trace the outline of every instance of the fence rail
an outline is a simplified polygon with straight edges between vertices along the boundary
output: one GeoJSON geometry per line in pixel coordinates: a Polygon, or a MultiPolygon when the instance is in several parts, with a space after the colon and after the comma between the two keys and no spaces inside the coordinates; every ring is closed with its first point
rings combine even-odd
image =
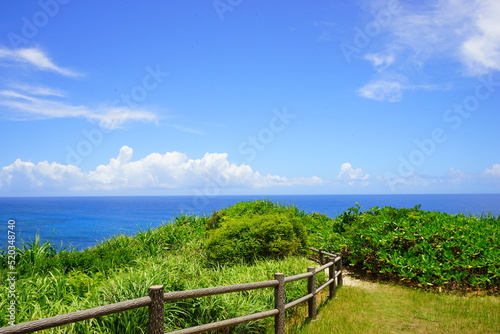
{"type": "Polygon", "coordinates": [[[149,320],[148,330],[150,334],[164,334],[164,303],[167,302],[244,291],[274,287],[274,309],[256,313],[165,333],[174,334],[188,334],[199,333],[228,327],[252,321],[274,316],[275,334],[285,334],[285,311],[303,302],[308,301],[308,317],[312,318],[316,317],[317,307],[316,295],[325,288],[329,286],[329,298],[334,297],[338,286],[342,286],[342,259],[340,255],[328,253],[320,249],[310,249],[319,255],[315,260],[319,262],[321,266],[317,268],[309,267],[308,272],[287,277],[280,273],[274,274],[274,280],[248,283],[234,285],[164,293],[162,285],[151,286],[148,290],[148,296],[135,299],[42,319],[27,322],[7,327],[0,328],[0,334],[19,333],[27,333],[61,326],[77,322],[147,306],[149,310],[149,320]],[[308,279],[308,289],[307,294],[295,300],[285,304],[285,287],[287,283],[297,281],[303,279],[308,279]],[[328,279],[321,287],[316,287],[316,274],[328,269],[328,279]]]}

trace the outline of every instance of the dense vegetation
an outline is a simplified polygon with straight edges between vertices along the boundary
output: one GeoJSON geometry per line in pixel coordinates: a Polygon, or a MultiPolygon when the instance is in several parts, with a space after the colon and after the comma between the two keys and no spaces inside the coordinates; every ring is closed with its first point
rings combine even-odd
{"type": "Polygon", "coordinates": [[[396,209],[391,207],[373,208],[363,213],[358,206],[349,209],[336,219],[333,226],[334,235],[328,244],[323,245],[326,249],[342,252],[348,264],[363,273],[367,273],[380,279],[388,279],[412,285],[452,290],[485,289],[498,292],[500,285],[500,218],[487,214],[480,217],[421,211],[418,206],[411,209],[396,209]]]}
{"type": "MultiPolygon", "coordinates": [[[[261,281],[272,279],[275,272],[282,272],[287,276],[305,272],[312,263],[302,256],[306,243],[307,229],[300,224],[300,220],[309,216],[295,208],[271,203],[267,201],[241,203],[208,217],[181,215],[170,222],[153,229],[141,231],[134,236],[117,236],[81,252],[57,249],[53,245],[38,238],[19,247],[16,263],[16,323],[24,322],[145,296],[149,286],[163,284],[166,292],[261,281]],[[238,246],[238,252],[233,252],[230,260],[214,247],[214,252],[208,252],[213,245],[237,244],[241,237],[250,238],[238,246]],[[249,220],[243,219],[241,225],[247,225],[248,231],[240,227],[240,222],[232,219],[240,214],[249,220]],[[242,233],[229,235],[225,232],[238,228],[242,233]],[[292,244],[297,246],[284,249],[292,244]],[[262,220],[256,218],[262,214],[262,220]]],[[[261,289],[252,291],[167,303],[165,307],[166,330],[172,330],[272,309],[274,304],[273,289],[261,289]]],[[[47,331],[55,333],[143,333],[147,325],[147,308],[142,308],[79,323],[47,331]]],[[[273,318],[235,326],[233,333],[264,333],[272,324],[273,318]]],[[[307,290],[305,280],[287,285],[287,299],[292,300],[302,296],[307,290]]],[[[6,288],[0,291],[0,327],[6,326],[9,301],[6,288]]],[[[0,274],[4,278],[9,270],[7,264],[7,250],[2,251],[0,274]]]]}
{"type": "MultiPolygon", "coordinates": [[[[117,236],[81,252],[55,248],[52,244],[35,239],[20,246],[16,260],[16,323],[23,322],[145,296],[150,285],[164,284],[166,292],[258,281],[271,279],[274,272],[283,272],[286,276],[301,273],[311,264],[306,258],[306,249],[310,246],[344,254],[344,263],[363,273],[407,284],[454,290],[481,289],[498,292],[500,281],[500,218],[489,215],[478,217],[422,211],[417,207],[411,209],[375,208],[362,212],[359,206],[349,209],[334,219],[318,213],[307,214],[295,207],[277,204],[269,201],[243,202],[204,217],[182,215],[154,229],[139,232],[134,236],[117,236]]],[[[261,311],[272,308],[272,289],[268,289],[167,303],[166,307],[167,331],[261,311]]],[[[147,308],[104,317],[52,330],[53,333],[73,332],[84,333],[143,333],[147,323],[147,308]]],[[[237,326],[233,333],[264,333],[273,319],[267,319],[237,326]]],[[[0,292],[0,326],[7,326],[8,301],[6,288],[0,292]]],[[[306,282],[300,281],[287,286],[287,299],[292,300],[304,294],[306,282]]],[[[5,249],[1,254],[0,275],[5,278],[8,271],[7,254],[5,249]]]]}

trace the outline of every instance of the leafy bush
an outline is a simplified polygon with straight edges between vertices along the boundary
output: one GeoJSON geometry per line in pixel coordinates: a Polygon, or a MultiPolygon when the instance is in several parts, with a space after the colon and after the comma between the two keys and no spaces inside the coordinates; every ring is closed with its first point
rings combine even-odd
{"type": "Polygon", "coordinates": [[[500,282],[500,223],[500,217],[485,215],[481,217],[448,214],[436,212],[421,211],[418,206],[411,209],[398,209],[390,207],[374,208],[365,212],[359,212],[359,206],[345,212],[336,219],[333,229],[342,233],[334,237],[338,250],[343,252],[346,263],[363,272],[422,286],[435,286],[451,289],[479,288],[484,289],[498,289],[500,282]]]}
{"type": "Polygon", "coordinates": [[[283,258],[287,256],[301,254],[305,251],[306,245],[306,232],[301,220],[296,217],[292,217],[282,214],[266,214],[261,216],[228,221],[218,229],[213,230],[208,239],[206,245],[206,256],[210,263],[233,264],[243,261],[250,262],[257,258],[283,258]]]}
{"type": "Polygon", "coordinates": [[[305,254],[308,240],[308,215],[301,211],[297,207],[278,204],[267,200],[258,200],[251,202],[241,202],[213,214],[207,221],[207,226],[210,230],[205,246],[206,257],[209,264],[235,264],[241,262],[251,262],[259,258],[282,258],[292,255],[305,254]]]}

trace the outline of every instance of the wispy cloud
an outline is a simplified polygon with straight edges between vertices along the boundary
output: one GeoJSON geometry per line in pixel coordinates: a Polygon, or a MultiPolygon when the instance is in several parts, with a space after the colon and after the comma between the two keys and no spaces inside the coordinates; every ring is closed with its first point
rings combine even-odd
{"type": "MultiPolygon", "coordinates": [[[[66,101],[68,97],[66,93],[59,89],[44,85],[8,80],[3,83],[4,89],[0,89],[0,105],[12,113],[10,115],[5,112],[3,117],[26,120],[33,119],[68,118],[82,118],[99,123],[104,128],[113,129],[122,127],[125,123],[138,121],[157,122],[158,118],[156,114],[150,110],[138,107],[108,105],[104,103],[97,107],[73,104],[66,101]]],[[[82,75],[78,72],[56,65],[40,48],[29,48],[13,50],[0,47],[0,65],[17,67],[21,63],[37,70],[53,72],[68,77],[77,77],[82,75]]]]}
{"type": "Polygon", "coordinates": [[[36,85],[32,85],[25,83],[13,83],[8,85],[10,87],[9,88],[27,93],[34,95],[43,96],[49,96],[64,97],[66,94],[61,90],[53,88],[46,86],[36,85]]]}
{"type": "Polygon", "coordinates": [[[360,96],[382,102],[399,102],[402,98],[402,91],[404,87],[401,82],[393,80],[375,79],[359,89],[358,93],[360,96]]]}
{"type": "MultiPolygon", "coordinates": [[[[442,85],[435,82],[432,73],[426,72],[428,66],[440,61],[457,65],[453,73],[449,71],[448,76],[453,77],[462,75],[469,76],[480,75],[500,70],[500,29],[497,21],[500,16],[500,2],[493,0],[441,0],[431,4],[401,2],[401,11],[393,17],[385,32],[374,38],[373,46],[367,49],[363,58],[372,64],[376,72],[370,82],[358,90],[360,96],[378,101],[395,102],[402,100],[405,89],[443,89],[442,85]],[[387,80],[387,76],[391,77],[398,76],[408,78],[406,83],[396,80],[387,80]]],[[[381,2],[373,2],[372,6],[381,6],[381,2]]]]}
{"type": "Polygon", "coordinates": [[[387,54],[383,54],[367,53],[364,58],[369,61],[373,63],[374,67],[379,71],[383,70],[389,66],[394,62],[394,56],[392,55],[387,54]]]}
{"type": "Polygon", "coordinates": [[[83,75],[70,69],[61,67],[57,65],[41,50],[37,48],[26,48],[13,50],[5,48],[0,48],[0,61],[2,61],[3,65],[9,65],[5,63],[7,62],[13,64],[27,64],[36,69],[44,71],[50,71],[55,72],[61,75],[71,77],[77,77],[83,75]]]}
{"type": "Polygon", "coordinates": [[[460,169],[451,167],[445,175],[438,176],[436,175],[423,175],[416,173],[412,173],[405,177],[383,176],[377,176],[377,180],[382,183],[389,185],[393,192],[397,189],[397,192],[410,193],[421,192],[435,192],[440,193],[447,192],[464,191],[464,189],[469,189],[476,193],[478,189],[484,189],[488,192],[496,186],[493,185],[500,185],[500,164],[493,164],[492,166],[478,172],[465,172],[460,169]]]}
{"type": "MultiPolygon", "coordinates": [[[[125,123],[132,121],[143,121],[154,122],[158,120],[155,114],[147,110],[138,108],[118,107],[110,107],[90,108],[84,105],[74,105],[55,99],[51,99],[46,96],[40,97],[36,96],[32,96],[12,90],[4,90],[0,92],[0,105],[12,110],[17,115],[21,115],[37,119],[62,118],[83,118],[94,121],[98,121],[100,125],[105,128],[112,129],[119,128],[125,123]]],[[[45,95],[59,95],[49,89],[48,91],[44,91],[45,95]]]]}
{"type": "Polygon", "coordinates": [[[201,131],[193,128],[180,125],[176,124],[167,124],[167,126],[171,127],[178,130],[182,132],[190,133],[198,135],[202,135],[205,134],[201,131]]]}

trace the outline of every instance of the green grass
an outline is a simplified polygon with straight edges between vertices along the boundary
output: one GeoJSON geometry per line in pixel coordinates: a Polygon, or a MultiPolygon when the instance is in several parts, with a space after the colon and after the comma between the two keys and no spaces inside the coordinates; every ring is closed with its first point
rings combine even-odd
{"type": "Polygon", "coordinates": [[[337,293],[337,298],[327,304],[321,309],[317,318],[306,325],[298,332],[302,334],[329,333],[329,334],[398,333],[410,334],[415,333],[444,334],[488,334],[499,333],[500,325],[500,298],[493,296],[462,296],[436,293],[393,285],[372,283],[369,287],[343,286],[337,293]]]}

